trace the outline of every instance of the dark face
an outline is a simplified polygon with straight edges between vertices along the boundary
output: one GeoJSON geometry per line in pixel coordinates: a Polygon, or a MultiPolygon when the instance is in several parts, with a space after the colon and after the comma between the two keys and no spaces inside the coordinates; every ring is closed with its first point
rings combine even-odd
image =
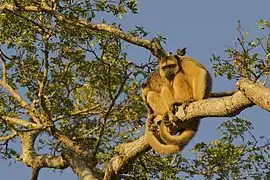
{"type": "Polygon", "coordinates": [[[169,81],[173,81],[175,76],[179,71],[180,69],[179,65],[178,60],[175,56],[169,56],[167,57],[159,60],[160,71],[159,72],[161,77],[162,77],[169,81]]]}
{"type": "Polygon", "coordinates": [[[176,66],[178,65],[174,64],[169,64],[167,65],[162,67],[162,69],[164,73],[166,79],[170,81],[171,81],[173,80],[175,75],[177,72],[177,68],[176,66]]]}

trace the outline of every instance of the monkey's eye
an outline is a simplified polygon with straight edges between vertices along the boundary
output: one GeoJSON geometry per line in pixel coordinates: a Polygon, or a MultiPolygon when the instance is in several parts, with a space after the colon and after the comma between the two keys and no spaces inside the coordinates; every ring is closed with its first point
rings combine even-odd
{"type": "Polygon", "coordinates": [[[177,66],[175,64],[172,64],[168,65],[161,67],[162,70],[171,69],[175,68],[177,66]]]}
{"type": "Polygon", "coordinates": [[[166,68],[171,69],[176,67],[176,65],[175,64],[171,64],[166,66],[168,67],[166,68]]]}

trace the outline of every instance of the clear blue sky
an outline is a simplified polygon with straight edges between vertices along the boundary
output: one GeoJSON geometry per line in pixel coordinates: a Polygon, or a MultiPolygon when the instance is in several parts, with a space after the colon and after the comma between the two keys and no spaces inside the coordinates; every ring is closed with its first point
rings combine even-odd
{"type": "MultiPolygon", "coordinates": [[[[255,1],[249,0],[234,0],[220,1],[214,0],[200,1],[182,0],[166,1],[162,0],[146,1],[138,0],[139,8],[139,15],[129,15],[120,21],[124,30],[127,30],[135,25],[143,26],[154,35],[158,33],[167,38],[167,44],[163,47],[168,51],[175,51],[176,48],[187,47],[187,54],[194,57],[199,60],[202,64],[206,65],[213,75],[210,60],[212,54],[224,56],[224,50],[227,45],[232,46],[238,35],[236,28],[237,20],[240,19],[244,27],[248,30],[250,35],[255,37],[266,33],[258,30],[257,21],[261,18],[269,20],[270,0],[259,0],[255,1]]],[[[202,121],[199,132],[188,147],[183,152],[186,156],[194,143],[205,141],[210,141],[219,138],[220,135],[215,128],[226,118],[209,118],[202,121]]],[[[255,107],[246,110],[240,114],[240,117],[251,120],[254,124],[257,135],[270,135],[269,126],[270,128],[269,114],[265,111],[255,107]]],[[[9,166],[9,162],[0,160],[0,168],[1,180],[28,180],[31,175],[31,169],[18,162],[9,166]]],[[[65,180],[73,180],[77,178],[70,169],[64,170],[62,174],[57,171],[55,173],[50,170],[42,169],[40,173],[40,180],[52,179],[65,180]]],[[[214,79],[213,87],[213,91],[229,91],[235,89],[234,82],[222,78],[214,79]]],[[[147,53],[141,48],[134,47],[129,49],[130,53],[129,58],[137,62],[147,60],[147,53]]],[[[112,21],[110,17],[101,17],[95,21],[100,22],[102,18],[112,21]]]]}

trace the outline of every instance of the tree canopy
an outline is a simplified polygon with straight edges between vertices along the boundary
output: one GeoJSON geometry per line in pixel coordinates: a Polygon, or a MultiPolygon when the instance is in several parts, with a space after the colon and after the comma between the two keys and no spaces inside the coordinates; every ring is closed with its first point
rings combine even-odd
{"type": "MultiPolygon", "coordinates": [[[[265,137],[257,137],[253,132],[253,126],[249,121],[236,117],[240,112],[255,105],[270,112],[270,90],[266,87],[268,80],[270,60],[270,36],[248,40],[248,35],[239,22],[238,27],[239,37],[236,46],[225,49],[226,59],[214,54],[211,60],[216,76],[226,76],[228,80],[238,80],[236,86],[238,90],[232,93],[213,93],[211,98],[191,103],[184,111],[180,106],[177,113],[180,122],[184,123],[198,117],[234,117],[221,125],[222,138],[211,143],[199,143],[192,149],[197,156],[193,159],[188,159],[179,153],[163,157],[153,152],[144,135],[145,120],[147,116],[147,109],[141,98],[141,84],[157,67],[157,58],[163,57],[167,52],[162,46],[166,39],[159,35],[150,39],[149,34],[143,27],[136,26],[128,31],[123,30],[121,24],[104,22],[100,23],[93,22],[98,12],[122,18],[127,13],[137,14],[137,0],[99,1],[79,0],[62,1],[58,0],[29,1],[3,0],[0,6],[0,59],[1,63],[0,76],[0,157],[4,159],[13,159],[21,162],[33,169],[32,179],[38,179],[38,173],[42,168],[61,169],[70,167],[81,180],[96,179],[149,179],[153,178],[172,179],[191,178],[201,176],[206,178],[237,179],[269,177],[269,139],[265,137]],[[142,47],[149,51],[149,58],[140,64],[128,58],[126,47],[130,44],[142,47]],[[20,143],[21,150],[11,147],[11,143],[20,143]]],[[[270,21],[259,20],[260,28],[270,29],[270,21]]]]}

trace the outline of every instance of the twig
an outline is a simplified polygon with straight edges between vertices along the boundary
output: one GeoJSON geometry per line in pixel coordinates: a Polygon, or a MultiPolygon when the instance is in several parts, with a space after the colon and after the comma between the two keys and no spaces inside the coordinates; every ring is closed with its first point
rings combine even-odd
{"type": "Polygon", "coordinates": [[[0,137],[0,141],[7,141],[14,138],[18,135],[16,131],[14,131],[10,134],[5,136],[0,137]]]}
{"type": "Polygon", "coordinates": [[[0,58],[2,66],[2,77],[4,82],[7,82],[7,70],[6,61],[3,57],[1,52],[0,54],[0,58]]]}
{"type": "Polygon", "coordinates": [[[0,80],[0,86],[4,87],[11,95],[15,100],[17,100],[22,107],[23,108],[25,109],[36,123],[40,123],[40,119],[41,120],[45,118],[40,114],[39,113],[34,107],[32,107],[28,104],[26,102],[10,85],[6,82],[2,80],[0,80]]]}
{"type": "Polygon", "coordinates": [[[143,47],[151,51],[154,56],[159,57],[157,58],[162,57],[166,55],[165,51],[159,43],[158,41],[152,40],[152,41],[139,38],[140,37],[135,37],[132,35],[126,33],[120,29],[116,27],[105,24],[94,24],[90,23],[85,20],[80,20],[69,18],[55,10],[47,5],[41,4],[38,6],[28,5],[30,6],[18,6],[6,3],[4,3],[4,4],[0,6],[0,11],[7,10],[14,12],[15,11],[37,12],[45,12],[54,15],[57,19],[59,21],[63,21],[69,24],[80,27],[96,31],[100,31],[107,32],[112,34],[116,37],[120,38],[128,42],[138,46],[143,47]]]}

